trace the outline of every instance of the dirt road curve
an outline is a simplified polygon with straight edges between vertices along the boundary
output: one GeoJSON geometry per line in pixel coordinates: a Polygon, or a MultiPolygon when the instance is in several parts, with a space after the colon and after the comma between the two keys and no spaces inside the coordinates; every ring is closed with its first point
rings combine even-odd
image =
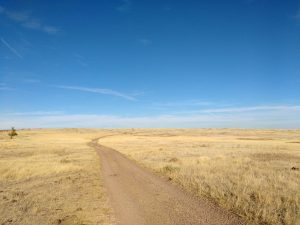
{"type": "Polygon", "coordinates": [[[235,215],[226,211],[223,209],[203,200],[203,201],[195,198],[169,182],[149,172],[137,165],[132,161],[128,159],[120,153],[110,148],[98,144],[98,139],[94,139],[89,145],[95,148],[101,158],[104,183],[109,193],[110,200],[114,209],[116,217],[120,225],[230,225],[246,224],[235,215]]]}

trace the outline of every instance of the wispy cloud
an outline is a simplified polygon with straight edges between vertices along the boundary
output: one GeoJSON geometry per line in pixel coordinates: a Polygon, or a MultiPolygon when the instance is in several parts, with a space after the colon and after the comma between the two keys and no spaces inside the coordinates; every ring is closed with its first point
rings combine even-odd
{"type": "Polygon", "coordinates": [[[118,11],[125,12],[129,12],[131,10],[132,6],[132,1],[130,0],[121,0],[121,1],[120,5],[116,8],[118,11]]]}
{"type": "Polygon", "coordinates": [[[13,57],[6,55],[7,56],[3,56],[1,57],[0,55],[0,59],[8,60],[12,60],[13,58],[13,57]]]}
{"type": "Polygon", "coordinates": [[[74,86],[56,85],[55,87],[68,90],[80,91],[94,93],[108,95],[119,97],[127,100],[134,101],[136,100],[136,98],[132,96],[127,94],[121,93],[117,91],[109,89],[97,88],[84,87],[74,86]]]}
{"type": "Polygon", "coordinates": [[[260,106],[240,107],[233,107],[213,108],[209,108],[196,110],[192,110],[178,111],[173,114],[191,114],[189,115],[196,114],[228,114],[248,113],[267,112],[285,111],[294,112],[299,111],[300,113],[300,105],[260,105],[260,106]]]}
{"type": "Polygon", "coordinates": [[[54,114],[54,115],[41,112],[35,112],[25,115],[29,113],[19,113],[16,115],[10,114],[5,116],[1,115],[0,118],[0,128],[7,128],[14,126],[21,128],[32,127],[102,127],[115,127],[119,128],[124,127],[188,127],[201,128],[201,127],[214,128],[295,128],[300,129],[300,124],[299,111],[295,110],[299,106],[292,106],[283,110],[278,110],[261,113],[256,113],[246,114],[242,113],[232,114],[223,114],[211,115],[207,114],[181,115],[167,115],[139,116],[131,116],[131,117],[111,115],[91,114],[54,114]]]}
{"type": "Polygon", "coordinates": [[[104,114],[67,114],[62,111],[42,111],[8,113],[0,115],[0,128],[4,129],[13,126],[20,128],[53,127],[108,127],[112,128],[131,127],[167,127],[220,128],[285,128],[300,129],[300,105],[285,105],[269,106],[257,106],[211,109],[206,109],[194,114],[165,114],[142,116],[102,115],[104,114]]]}
{"type": "Polygon", "coordinates": [[[19,112],[11,113],[8,115],[21,116],[51,116],[58,115],[62,115],[65,113],[62,111],[34,111],[30,112],[19,112]]]}
{"type": "Polygon", "coordinates": [[[296,105],[297,106],[281,105],[276,105],[272,106],[266,105],[265,106],[261,106],[243,107],[233,107],[225,108],[207,109],[201,110],[198,112],[209,113],[237,113],[246,112],[261,111],[265,111],[284,110],[299,110],[300,112],[300,106],[296,105]]]}
{"type": "Polygon", "coordinates": [[[42,82],[38,79],[30,78],[26,78],[22,80],[23,82],[32,84],[36,84],[42,82]]]}
{"type": "Polygon", "coordinates": [[[10,91],[14,89],[4,86],[0,86],[0,91],[10,91]]]}
{"type": "Polygon", "coordinates": [[[17,22],[25,22],[29,20],[29,16],[28,13],[24,12],[11,11],[5,10],[5,15],[6,13],[7,17],[17,22]]]}
{"type": "Polygon", "coordinates": [[[142,39],[137,40],[142,44],[146,46],[150,45],[151,43],[152,45],[152,41],[151,40],[146,38],[142,38],[142,39]]]}
{"type": "Polygon", "coordinates": [[[8,43],[5,39],[1,37],[0,39],[3,44],[4,45],[14,54],[18,57],[22,59],[23,57],[17,50],[8,43]]]}
{"type": "Polygon", "coordinates": [[[174,107],[191,106],[206,106],[215,104],[215,103],[211,101],[199,100],[187,100],[185,101],[169,102],[159,103],[155,103],[156,106],[169,107],[174,107]]]}
{"type": "Polygon", "coordinates": [[[0,7],[0,14],[4,15],[5,16],[11,20],[17,23],[26,28],[41,31],[50,34],[56,34],[60,31],[59,28],[45,24],[40,20],[31,16],[28,12],[14,11],[9,10],[1,6],[0,7]]]}
{"type": "Polygon", "coordinates": [[[224,104],[218,103],[212,101],[204,100],[191,99],[189,100],[174,101],[164,102],[156,102],[152,104],[149,104],[148,107],[150,109],[162,111],[171,111],[176,114],[180,113],[182,112],[177,110],[190,110],[186,112],[197,112],[199,111],[199,107],[202,108],[204,107],[217,105],[220,106],[225,106],[224,104]]]}
{"type": "Polygon", "coordinates": [[[42,30],[47,33],[50,34],[56,34],[61,30],[59,28],[52,26],[50,26],[44,25],[42,30]]]}
{"type": "Polygon", "coordinates": [[[85,60],[85,58],[81,55],[77,53],[74,53],[74,57],[75,57],[77,63],[84,67],[87,67],[88,65],[85,60]]]}
{"type": "Polygon", "coordinates": [[[4,83],[0,83],[0,91],[9,91],[14,90],[14,89],[7,86],[8,85],[4,83]]]}

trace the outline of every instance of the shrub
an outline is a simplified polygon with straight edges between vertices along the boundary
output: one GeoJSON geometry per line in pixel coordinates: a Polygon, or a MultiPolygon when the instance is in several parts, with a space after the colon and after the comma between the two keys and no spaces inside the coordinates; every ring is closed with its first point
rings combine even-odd
{"type": "Polygon", "coordinates": [[[8,134],[12,140],[13,137],[18,135],[14,127],[13,126],[11,130],[8,134]]]}

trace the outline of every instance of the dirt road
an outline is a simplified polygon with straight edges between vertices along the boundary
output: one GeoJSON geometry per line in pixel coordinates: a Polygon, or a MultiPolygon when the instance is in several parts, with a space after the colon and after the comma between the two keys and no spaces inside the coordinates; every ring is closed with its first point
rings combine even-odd
{"type": "Polygon", "coordinates": [[[166,179],[161,178],[155,175],[128,159],[120,153],[110,148],[98,144],[98,139],[94,139],[89,145],[95,148],[101,159],[102,165],[102,170],[104,182],[109,193],[110,200],[114,209],[116,217],[120,225],[230,225],[246,224],[242,220],[235,215],[215,205],[204,200],[200,200],[185,192],[171,183],[166,179]]]}

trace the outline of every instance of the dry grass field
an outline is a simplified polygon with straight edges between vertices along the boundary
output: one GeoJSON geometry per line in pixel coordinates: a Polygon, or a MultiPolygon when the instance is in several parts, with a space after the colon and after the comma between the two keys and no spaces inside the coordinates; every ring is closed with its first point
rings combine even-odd
{"type": "Polygon", "coordinates": [[[15,224],[30,225],[39,224],[69,225],[98,224],[114,224],[115,220],[101,179],[100,162],[95,150],[87,145],[93,138],[104,137],[99,140],[100,144],[116,149],[130,158],[164,176],[191,192],[200,197],[206,197],[248,219],[249,223],[257,224],[300,225],[300,130],[252,130],[230,129],[116,129],[112,130],[90,129],[37,129],[18,131],[18,136],[11,141],[5,131],[0,133],[0,225],[15,224]]]}
{"type": "Polygon", "coordinates": [[[150,168],[161,174],[165,175],[184,188],[199,196],[204,196],[248,219],[249,223],[261,224],[295,225],[300,223],[300,130],[252,130],[230,129],[128,129],[126,130],[116,130],[118,135],[107,137],[99,140],[99,143],[117,150],[145,166],[150,168]]]}
{"type": "Polygon", "coordinates": [[[28,130],[18,131],[18,136],[11,141],[6,132],[0,132],[0,224],[5,225],[9,224],[38,225],[58,224],[63,225],[104,224],[114,224],[112,215],[105,191],[102,185],[99,159],[94,150],[86,145],[92,138],[99,137],[109,132],[102,130],[67,129],[55,130],[28,130]]]}

